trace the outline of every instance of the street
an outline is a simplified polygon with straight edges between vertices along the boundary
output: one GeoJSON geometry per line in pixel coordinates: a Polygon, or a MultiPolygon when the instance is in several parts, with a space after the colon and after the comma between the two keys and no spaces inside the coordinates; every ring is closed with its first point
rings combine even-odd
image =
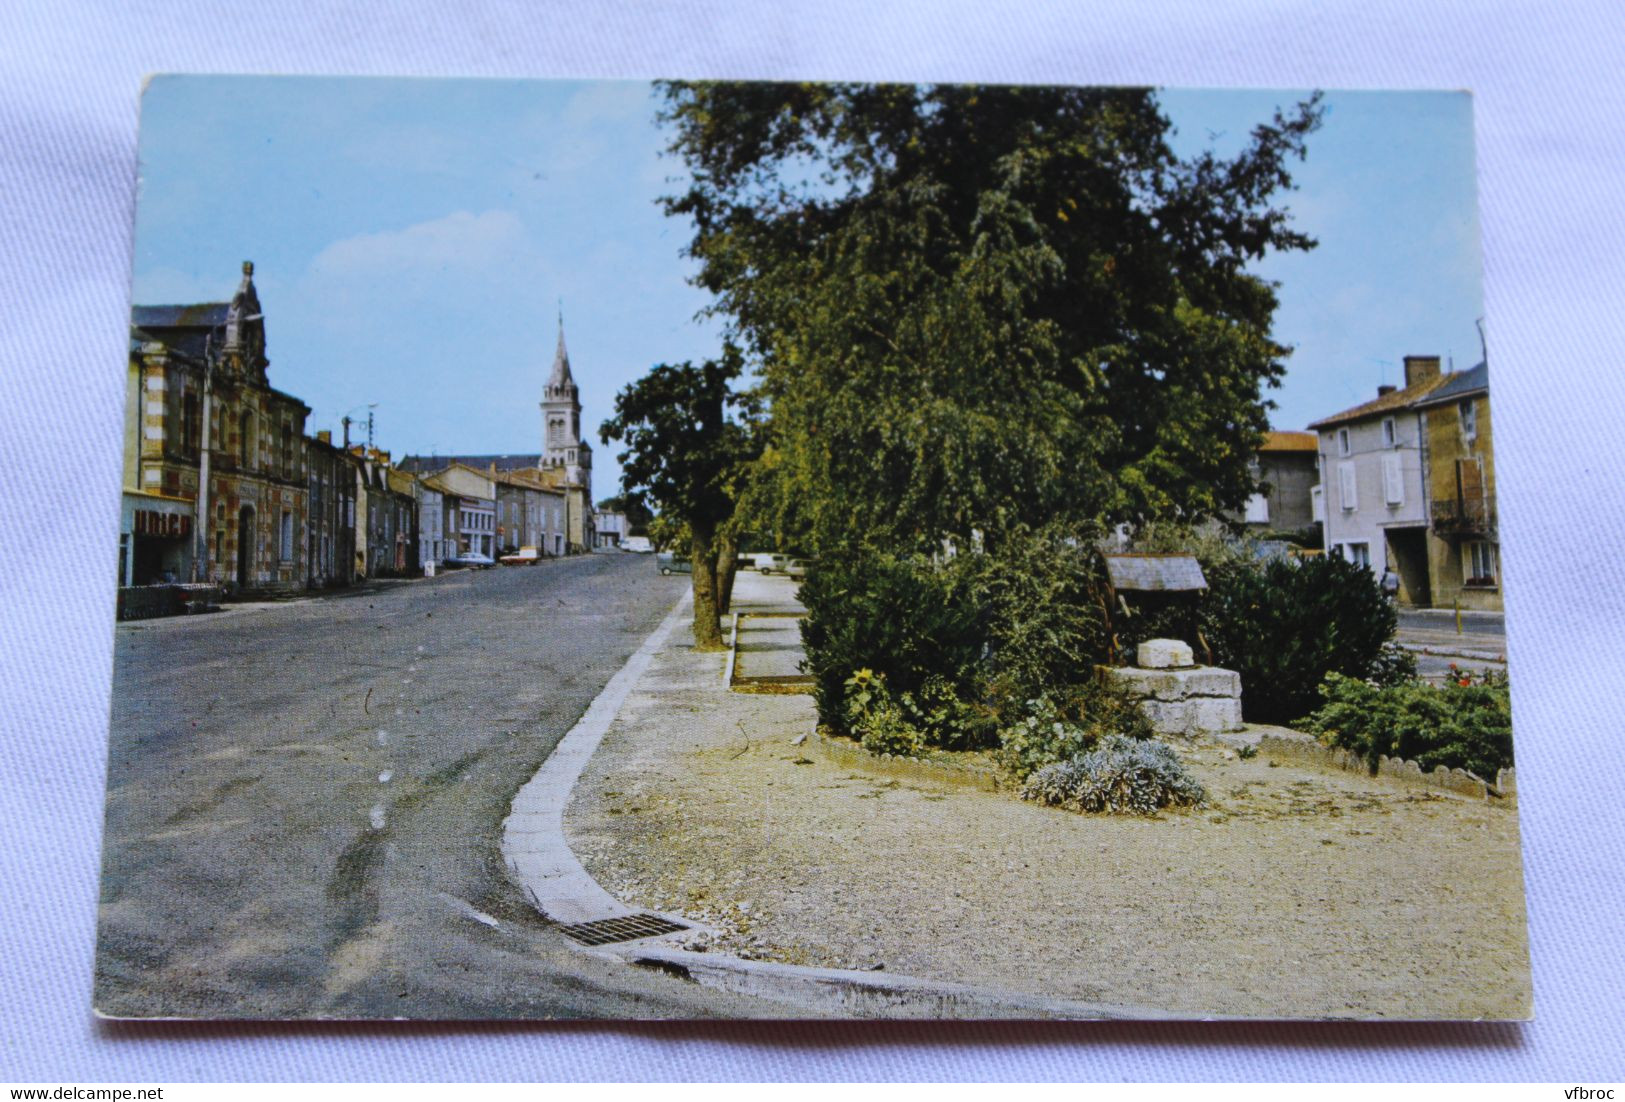
{"type": "Polygon", "coordinates": [[[1451,669],[1504,672],[1506,647],[1504,614],[1466,612],[1461,616],[1459,634],[1455,614],[1449,609],[1400,609],[1397,642],[1412,648],[1424,648],[1415,652],[1419,676],[1434,682],[1442,681],[1451,675],[1451,669]]]}
{"type": "Polygon", "coordinates": [[[706,990],[665,975],[598,961],[571,948],[505,878],[497,836],[513,795],[683,592],[689,578],[660,578],[650,557],[619,553],[371,585],[344,594],[118,626],[95,1006],[109,1016],[410,1018],[787,1016],[791,1008],[706,990]]]}

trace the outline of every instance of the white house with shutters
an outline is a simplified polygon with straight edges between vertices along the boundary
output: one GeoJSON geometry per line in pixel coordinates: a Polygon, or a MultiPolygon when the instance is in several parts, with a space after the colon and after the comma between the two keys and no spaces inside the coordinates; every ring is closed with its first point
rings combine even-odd
{"type": "Polygon", "coordinates": [[[1443,384],[1438,357],[1406,356],[1404,388],[1380,387],[1376,399],[1309,425],[1317,434],[1320,483],[1317,496],[1326,552],[1368,567],[1378,577],[1391,570],[1398,578],[1400,603],[1422,606],[1430,605],[1428,532],[1431,519],[1426,494],[1426,429],[1424,415],[1415,405],[1443,384]]]}

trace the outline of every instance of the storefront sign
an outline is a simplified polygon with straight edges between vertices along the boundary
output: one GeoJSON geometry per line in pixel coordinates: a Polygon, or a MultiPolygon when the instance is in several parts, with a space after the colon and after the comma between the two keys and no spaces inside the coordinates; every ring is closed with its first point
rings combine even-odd
{"type": "Polygon", "coordinates": [[[187,538],[190,534],[192,517],[185,514],[160,512],[149,510],[134,510],[134,535],[163,538],[187,538]]]}

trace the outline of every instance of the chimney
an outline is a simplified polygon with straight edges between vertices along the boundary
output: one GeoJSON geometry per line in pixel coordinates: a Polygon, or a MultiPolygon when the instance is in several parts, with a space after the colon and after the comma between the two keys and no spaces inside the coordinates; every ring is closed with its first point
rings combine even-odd
{"type": "Polygon", "coordinates": [[[1378,386],[1377,393],[1379,398],[1383,397],[1395,392],[1397,388],[1393,385],[1384,384],[1378,386]]]}
{"type": "Polygon", "coordinates": [[[316,434],[317,441],[324,444],[331,445],[332,439],[332,434],[330,430],[319,430],[316,434]]]}
{"type": "Polygon", "coordinates": [[[1406,355],[1404,359],[1405,385],[1407,389],[1421,383],[1440,376],[1440,356],[1416,356],[1406,355]]]}

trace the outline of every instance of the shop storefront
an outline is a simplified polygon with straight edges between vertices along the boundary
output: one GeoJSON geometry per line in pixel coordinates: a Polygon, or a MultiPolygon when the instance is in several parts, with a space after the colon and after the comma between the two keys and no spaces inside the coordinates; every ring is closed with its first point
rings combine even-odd
{"type": "Polygon", "coordinates": [[[124,588],[190,582],[194,548],[193,503],[189,500],[127,490],[123,495],[120,541],[119,587],[124,588]]]}

